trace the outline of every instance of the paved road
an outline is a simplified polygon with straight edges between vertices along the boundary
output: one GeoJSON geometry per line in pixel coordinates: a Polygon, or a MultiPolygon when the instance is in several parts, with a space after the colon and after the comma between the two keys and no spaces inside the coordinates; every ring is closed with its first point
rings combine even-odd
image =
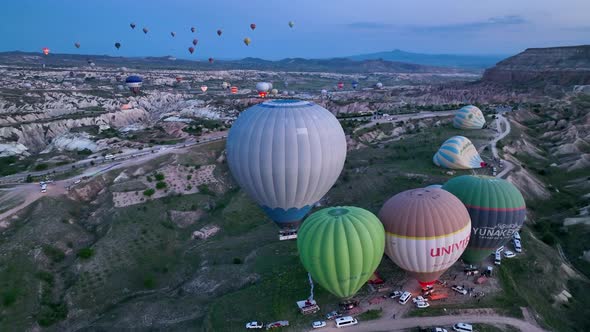
{"type": "Polygon", "coordinates": [[[120,154],[116,154],[113,159],[107,160],[101,156],[94,156],[86,159],[80,160],[70,164],[59,166],[43,171],[23,172],[6,176],[0,178],[0,184],[23,183],[28,175],[36,177],[47,175],[51,175],[69,172],[73,169],[85,169],[94,167],[96,164],[107,165],[127,160],[132,160],[141,157],[150,155],[154,157],[158,156],[162,154],[192,146],[204,144],[214,141],[223,139],[227,137],[227,132],[218,132],[218,135],[210,138],[205,138],[198,141],[193,138],[191,138],[186,141],[172,145],[165,145],[155,146],[141,150],[133,149],[120,154]]]}
{"type": "Polygon", "coordinates": [[[509,135],[511,130],[510,122],[500,113],[499,113],[496,120],[496,125],[499,131],[501,131],[499,135],[495,139],[491,141],[490,145],[493,156],[502,162],[504,166],[502,171],[496,175],[497,178],[501,178],[508,174],[515,166],[514,164],[508,161],[501,159],[500,158],[497,147],[497,142],[509,135]],[[504,130],[501,132],[503,123],[504,130]]]}
{"type": "MultiPolygon", "coordinates": [[[[472,323],[481,323],[495,325],[508,325],[516,328],[524,332],[546,332],[546,330],[526,321],[510,317],[506,317],[495,315],[447,315],[449,316],[427,317],[417,317],[398,319],[393,319],[390,317],[386,317],[376,320],[364,322],[359,322],[357,326],[347,327],[344,331],[348,332],[361,331],[365,332],[369,331],[373,332],[388,331],[401,331],[421,326],[426,327],[431,326],[446,327],[448,331],[452,331],[449,327],[458,322],[472,323]]],[[[329,327],[321,330],[324,331],[343,331],[331,326],[335,323],[329,322],[329,327]]]]}
{"type": "Polygon", "coordinates": [[[384,115],[381,117],[368,123],[358,127],[355,130],[355,132],[364,128],[371,127],[379,123],[394,123],[411,120],[415,120],[436,117],[444,117],[451,116],[455,114],[456,110],[449,110],[451,111],[429,112],[423,112],[407,114],[395,115],[384,115]]]}

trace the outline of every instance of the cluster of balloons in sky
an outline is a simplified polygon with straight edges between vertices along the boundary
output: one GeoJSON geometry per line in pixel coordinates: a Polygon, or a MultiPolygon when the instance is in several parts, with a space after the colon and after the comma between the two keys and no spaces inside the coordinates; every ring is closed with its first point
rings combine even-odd
{"type": "MultiPolygon", "coordinates": [[[[193,54],[198,43],[198,39],[192,39],[192,46],[188,47],[189,54],[193,54]]],[[[249,46],[252,40],[248,37],[243,38],[243,43],[247,46],[249,46]]],[[[42,51],[44,55],[49,55],[50,51],[49,47],[43,47],[42,51]]],[[[119,42],[115,42],[114,45],[118,51],[121,47],[123,45],[119,42]]],[[[77,40],[74,44],[75,48],[79,49],[81,47],[81,43],[77,40]]],[[[221,37],[223,33],[223,29],[218,29],[216,32],[219,37],[221,37]]],[[[250,24],[250,28],[253,32],[257,27],[255,23],[250,24]]],[[[133,21],[129,25],[131,29],[135,29],[137,25],[133,21]]],[[[288,24],[289,27],[292,28],[296,25],[293,21],[289,21],[288,24]]],[[[144,34],[148,34],[149,30],[147,27],[143,27],[142,30],[144,34]]],[[[196,33],[197,29],[193,26],[189,29],[192,33],[196,33]]],[[[171,30],[170,34],[172,38],[176,38],[176,32],[172,31],[171,30]]],[[[209,62],[211,63],[213,62],[213,58],[209,58],[209,62]]]]}
{"type": "MultiPolygon", "coordinates": [[[[481,261],[491,252],[508,241],[524,222],[526,210],[524,199],[518,189],[508,181],[487,176],[466,175],[453,178],[443,185],[404,191],[395,195],[385,202],[377,216],[361,207],[345,206],[324,208],[308,216],[298,232],[297,244],[302,264],[315,280],[324,288],[340,298],[348,298],[354,295],[374,273],[380,263],[384,253],[396,264],[424,285],[433,283],[461,257],[466,262],[473,263],[481,261]]],[[[344,166],[347,148],[345,134],[339,122],[331,112],[312,102],[289,99],[267,101],[251,107],[242,112],[229,131],[226,147],[228,165],[233,176],[239,185],[281,229],[296,230],[309,211],[335,184],[344,166]]]]}

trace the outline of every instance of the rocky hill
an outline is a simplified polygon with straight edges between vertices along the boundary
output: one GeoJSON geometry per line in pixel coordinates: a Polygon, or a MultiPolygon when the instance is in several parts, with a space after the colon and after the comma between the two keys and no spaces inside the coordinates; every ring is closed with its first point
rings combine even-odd
{"type": "Polygon", "coordinates": [[[580,46],[541,48],[532,48],[528,49],[523,52],[499,62],[496,66],[485,71],[482,81],[490,83],[511,84],[547,85],[548,84],[566,86],[590,84],[590,45],[582,45],[580,46]]]}

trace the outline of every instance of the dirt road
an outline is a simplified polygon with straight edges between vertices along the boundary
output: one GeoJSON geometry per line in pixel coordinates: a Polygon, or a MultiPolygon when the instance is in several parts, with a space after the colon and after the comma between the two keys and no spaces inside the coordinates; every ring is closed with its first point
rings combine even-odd
{"type": "MultiPolygon", "coordinates": [[[[526,321],[510,317],[506,317],[494,315],[448,315],[450,316],[426,317],[417,317],[398,319],[394,319],[388,316],[374,321],[360,322],[358,325],[346,328],[345,331],[349,332],[360,331],[369,331],[373,332],[386,331],[403,331],[408,329],[422,326],[424,327],[433,326],[444,327],[451,331],[449,327],[458,322],[472,323],[483,323],[493,325],[508,325],[516,328],[524,332],[546,332],[546,330],[542,329],[535,325],[526,321]]],[[[332,322],[328,322],[330,327],[321,330],[324,331],[343,331],[334,327],[332,322]]]]}

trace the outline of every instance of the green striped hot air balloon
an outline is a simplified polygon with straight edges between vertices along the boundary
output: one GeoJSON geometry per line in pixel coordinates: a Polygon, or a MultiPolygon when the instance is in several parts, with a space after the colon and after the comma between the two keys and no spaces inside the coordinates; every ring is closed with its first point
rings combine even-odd
{"type": "Polygon", "coordinates": [[[519,230],[524,222],[526,214],[526,208],[524,198],[518,189],[511,183],[505,180],[487,176],[464,175],[450,179],[442,188],[450,192],[460,199],[466,207],[471,217],[472,227],[469,244],[463,256],[463,260],[469,263],[477,263],[481,261],[499,247],[507,243],[514,233],[519,230]]]}
{"type": "Polygon", "coordinates": [[[303,266],[320,285],[333,294],[341,298],[348,298],[354,295],[372,275],[381,261],[384,251],[385,234],[383,226],[377,217],[369,211],[356,207],[343,206],[323,209],[314,213],[307,218],[299,230],[297,244],[303,266]]]}

